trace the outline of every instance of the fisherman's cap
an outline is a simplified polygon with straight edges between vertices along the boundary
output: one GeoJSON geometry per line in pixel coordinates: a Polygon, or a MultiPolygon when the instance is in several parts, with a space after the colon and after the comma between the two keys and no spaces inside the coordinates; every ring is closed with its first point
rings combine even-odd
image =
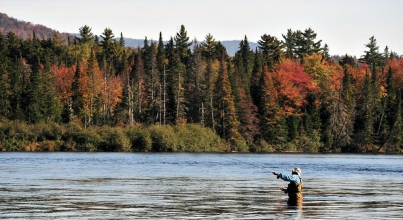
{"type": "Polygon", "coordinates": [[[296,167],[297,168],[293,168],[292,171],[292,173],[297,173],[299,176],[301,173],[301,169],[296,167]]]}

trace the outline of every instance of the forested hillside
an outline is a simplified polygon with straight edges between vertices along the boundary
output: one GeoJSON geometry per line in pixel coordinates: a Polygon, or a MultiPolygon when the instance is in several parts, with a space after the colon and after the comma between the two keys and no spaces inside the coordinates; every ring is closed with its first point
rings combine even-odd
{"type": "Polygon", "coordinates": [[[52,147],[44,147],[40,149],[109,150],[195,151],[203,145],[203,151],[253,151],[262,152],[285,151],[320,152],[402,152],[403,122],[402,118],[403,60],[387,48],[381,51],[374,37],[370,37],[363,50],[363,56],[358,60],[345,54],[339,61],[330,58],[327,45],[316,39],[316,33],[310,28],[303,30],[287,30],[282,40],[268,34],[263,34],[256,50],[252,49],[246,36],[240,43],[235,56],[229,56],[224,46],[209,33],[201,43],[192,43],[184,25],[175,35],[164,39],[161,32],[158,41],[145,40],[142,47],[127,47],[122,34],[117,38],[111,29],[106,28],[100,36],[93,35],[89,26],[79,27],[79,36],[68,42],[56,32],[49,38],[40,38],[36,35],[25,39],[14,33],[0,34],[0,148],[4,150],[33,150],[32,143],[52,143],[52,147]],[[205,128],[225,140],[225,144],[218,141],[205,128]],[[176,136],[176,143],[168,141],[170,136],[176,136]],[[204,137],[197,140],[198,133],[204,137]],[[195,148],[185,148],[191,145],[195,148]]]}
{"type": "Polygon", "coordinates": [[[73,34],[63,33],[59,33],[58,31],[54,30],[51,29],[43,25],[37,24],[32,24],[32,23],[19,20],[7,16],[7,14],[1,13],[0,14],[0,32],[4,35],[8,33],[8,32],[12,32],[19,38],[24,40],[29,38],[33,39],[33,33],[35,33],[37,38],[43,39],[52,38],[56,32],[62,39],[68,40],[68,37],[73,38],[73,34]]]}

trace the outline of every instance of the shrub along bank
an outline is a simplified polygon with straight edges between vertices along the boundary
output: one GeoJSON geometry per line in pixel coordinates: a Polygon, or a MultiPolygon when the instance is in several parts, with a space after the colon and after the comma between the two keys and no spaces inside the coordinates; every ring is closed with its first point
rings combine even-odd
{"type": "Polygon", "coordinates": [[[230,149],[228,143],[215,134],[212,130],[195,124],[167,125],[155,125],[147,127],[131,126],[126,127],[92,126],[86,129],[75,123],[64,124],[62,125],[54,123],[36,124],[29,125],[18,121],[0,122],[0,151],[84,151],[89,152],[94,151],[127,152],[224,152],[230,149]]]}
{"type": "MultiPolygon", "coordinates": [[[[301,137],[290,143],[273,145],[270,144],[261,139],[249,144],[242,140],[238,140],[231,145],[226,141],[216,134],[209,128],[205,128],[198,124],[161,125],[116,127],[106,126],[91,126],[85,129],[80,124],[74,123],[63,124],[51,123],[29,124],[17,121],[0,122],[0,151],[59,151],[106,152],[234,152],[307,152],[311,153],[320,152],[329,152],[323,150],[323,144],[320,139],[319,134],[311,134],[314,138],[309,139],[301,137]]],[[[367,151],[365,152],[392,153],[403,153],[402,151],[397,150],[392,152],[386,151],[379,151],[375,147],[373,151],[367,151]]]]}

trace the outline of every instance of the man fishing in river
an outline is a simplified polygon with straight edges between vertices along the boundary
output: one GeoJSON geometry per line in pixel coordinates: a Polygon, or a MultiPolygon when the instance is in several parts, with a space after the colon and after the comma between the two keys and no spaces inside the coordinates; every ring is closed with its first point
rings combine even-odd
{"type": "Polygon", "coordinates": [[[293,168],[292,170],[292,174],[290,175],[276,172],[272,172],[273,174],[277,176],[278,180],[280,178],[284,180],[285,181],[289,181],[288,187],[286,188],[281,187],[280,189],[286,193],[287,195],[288,193],[289,201],[288,199],[289,204],[297,205],[301,203],[302,201],[302,180],[300,176],[301,172],[301,168],[293,168]]]}

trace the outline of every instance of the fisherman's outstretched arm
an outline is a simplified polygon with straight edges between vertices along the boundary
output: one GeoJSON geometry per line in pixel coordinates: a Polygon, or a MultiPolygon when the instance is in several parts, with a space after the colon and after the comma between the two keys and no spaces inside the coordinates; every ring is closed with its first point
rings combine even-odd
{"type": "Polygon", "coordinates": [[[277,175],[277,178],[280,178],[284,180],[285,181],[292,181],[296,183],[297,185],[300,182],[298,178],[294,175],[289,175],[281,173],[275,172],[272,173],[275,175],[277,175]]]}

